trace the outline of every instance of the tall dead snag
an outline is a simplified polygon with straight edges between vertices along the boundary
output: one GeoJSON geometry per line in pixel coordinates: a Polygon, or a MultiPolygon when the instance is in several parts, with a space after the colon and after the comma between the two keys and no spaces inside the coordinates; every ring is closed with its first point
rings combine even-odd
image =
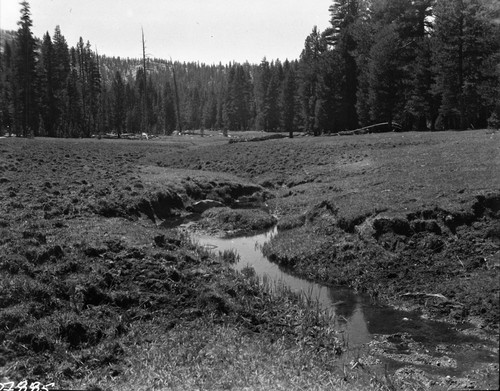
{"type": "Polygon", "coordinates": [[[142,102],[143,106],[142,115],[142,133],[147,133],[148,128],[147,123],[148,125],[147,104],[147,77],[146,58],[145,45],[144,32],[141,26],[142,38],[143,63],[143,97],[142,102]]]}

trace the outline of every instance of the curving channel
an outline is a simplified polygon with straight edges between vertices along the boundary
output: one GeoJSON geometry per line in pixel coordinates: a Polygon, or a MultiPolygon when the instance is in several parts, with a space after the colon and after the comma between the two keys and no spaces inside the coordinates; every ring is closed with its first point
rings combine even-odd
{"type": "MultiPolygon", "coordinates": [[[[262,253],[262,246],[277,233],[277,229],[273,228],[267,232],[251,236],[232,238],[218,238],[206,235],[192,234],[192,238],[201,245],[217,251],[234,250],[240,255],[240,260],[233,268],[240,270],[251,265],[259,277],[267,276],[270,280],[289,287],[292,291],[303,294],[318,301],[322,309],[334,312],[337,326],[342,333],[350,348],[354,348],[376,344],[377,337],[384,336],[388,339],[401,338],[401,334],[408,335],[414,341],[421,345],[429,359],[417,365],[427,371],[442,375],[457,375],[481,363],[496,363],[498,359],[490,342],[458,331],[446,323],[423,319],[419,313],[396,310],[379,304],[344,287],[328,286],[313,282],[291,275],[274,263],[270,262],[262,253]],[[451,366],[440,366],[443,357],[452,360],[455,364],[451,366]]],[[[383,359],[390,369],[394,370],[408,364],[404,359],[410,351],[403,351],[390,354],[383,359]]]]}

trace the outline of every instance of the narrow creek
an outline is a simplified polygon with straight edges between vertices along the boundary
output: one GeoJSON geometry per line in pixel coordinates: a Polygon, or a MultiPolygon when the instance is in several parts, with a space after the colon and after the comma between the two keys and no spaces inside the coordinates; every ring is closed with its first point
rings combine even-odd
{"type": "Polygon", "coordinates": [[[251,266],[259,277],[264,277],[273,282],[284,285],[293,291],[304,295],[319,303],[320,307],[324,310],[328,310],[333,312],[340,328],[345,331],[349,343],[355,346],[370,342],[372,338],[364,315],[363,306],[366,300],[349,289],[341,288],[336,289],[293,276],[285,271],[276,264],[269,261],[262,253],[262,246],[277,233],[278,229],[274,228],[268,232],[248,237],[240,237],[228,239],[216,238],[206,235],[194,235],[193,238],[201,245],[217,251],[234,250],[240,255],[240,261],[234,265],[235,269],[240,271],[247,266],[251,266]]]}
{"type": "Polygon", "coordinates": [[[498,363],[498,353],[490,342],[466,332],[467,327],[463,326],[464,333],[445,323],[424,319],[417,313],[397,310],[375,303],[370,299],[344,287],[332,287],[308,281],[289,274],[276,264],[269,261],[262,253],[262,246],[278,232],[274,228],[266,232],[252,236],[231,238],[229,239],[197,234],[191,234],[194,241],[214,251],[235,250],[240,256],[240,260],[233,266],[237,271],[251,265],[259,277],[264,277],[290,288],[294,292],[301,293],[318,302],[322,309],[334,312],[336,325],[339,331],[350,350],[376,345],[377,341],[385,341],[377,351],[382,353],[382,362],[392,371],[409,364],[414,365],[428,372],[440,376],[457,376],[488,363],[498,363]]]}

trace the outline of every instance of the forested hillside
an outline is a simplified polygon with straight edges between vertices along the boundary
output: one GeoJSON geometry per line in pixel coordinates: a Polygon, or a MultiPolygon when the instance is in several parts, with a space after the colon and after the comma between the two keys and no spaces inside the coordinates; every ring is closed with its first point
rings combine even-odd
{"type": "Polygon", "coordinates": [[[110,58],[93,50],[90,43],[81,38],[73,47],[69,45],[59,27],[39,39],[31,33],[32,22],[29,4],[22,1],[18,32],[1,32],[0,47],[0,131],[26,136],[82,137],[113,132],[117,134],[145,132],[152,134],[170,134],[175,130],[206,129],[232,130],[303,131],[316,135],[352,129],[380,122],[399,123],[406,130],[462,129],[500,126],[500,6],[496,0],[337,0],[329,7],[331,27],[322,32],[314,27],[297,59],[281,61],[263,59],[260,64],[238,63],[212,65],[146,58],[146,71],[141,57],[142,47],[137,47],[138,59],[110,58]]]}

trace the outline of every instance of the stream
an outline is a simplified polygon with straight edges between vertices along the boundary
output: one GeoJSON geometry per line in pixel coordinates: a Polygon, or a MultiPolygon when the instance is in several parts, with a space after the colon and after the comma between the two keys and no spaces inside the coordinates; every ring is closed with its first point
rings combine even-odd
{"type": "Polygon", "coordinates": [[[307,297],[317,301],[323,310],[333,311],[337,329],[350,350],[361,350],[367,347],[381,359],[385,366],[394,371],[408,364],[414,365],[430,373],[440,376],[458,376],[482,365],[498,364],[498,350],[491,341],[482,339],[467,331],[472,325],[462,325],[460,331],[447,323],[423,319],[419,313],[402,311],[378,304],[372,300],[345,287],[328,286],[308,281],[291,275],[274,263],[270,262],[262,253],[262,246],[277,233],[277,229],[273,228],[267,232],[251,236],[226,239],[205,235],[191,234],[192,238],[201,245],[214,251],[235,250],[240,256],[240,260],[233,266],[237,271],[251,265],[259,277],[285,285],[295,292],[302,293],[307,297]]]}
{"type": "Polygon", "coordinates": [[[251,266],[259,277],[266,278],[270,281],[285,285],[293,291],[305,295],[318,303],[322,309],[332,311],[338,324],[345,333],[350,344],[357,346],[371,341],[371,334],[368,328],[368,322],[365,318],[363,307],[367,301],[360,296],[355,294],[352,290],[344,288],[335,288],[308,281],[294,276],[286,272],[276,264],[269,261],[262,253],[262,246],[277,233],[277,228],[273,229],[267,232],[249,237],[240,237],[228,239],[215,238],[207,235],[194,235],[194,239],[201,245],[217,251],[234,250],[240,255],[240,260],[234,265],[235,269],[240,271],[247,266],[251,266]]]}

